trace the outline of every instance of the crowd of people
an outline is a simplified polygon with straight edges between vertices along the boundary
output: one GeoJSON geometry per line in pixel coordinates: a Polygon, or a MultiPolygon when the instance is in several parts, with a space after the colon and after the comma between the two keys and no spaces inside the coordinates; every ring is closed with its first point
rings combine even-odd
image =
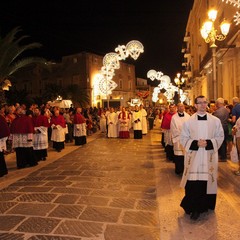
{"type": "MultiPolygon", "coordinates": [[[[204,96],[199,96],[195,99],[194,106],[189,106],[182,103],[156,108],[146,108],[142,105],[133,107],[105,108],[89,108],[73,107],[66,109],[62,109],[45,104],[40,107],[34,104],[27,108],[25,104],[7,105],[2,105],[0,109],[0,178],[8,173],[4,155],[12,152],[16,152],[16,165],[18,169],[37,165],[39,161],[46,160],[50,141],[57,152],[63,151],[66,142],[74,142],[78,147],[87,143],[87,137],[99,130],[105,137],[128,139],[132,128],[134,139],[142,139],[154,126],[163,132],[161,140],[166,153],[166,159],[175,163],[175,173],[181,176],[181,186],[185,188],[185,194],[180,205],[193,220],[197,220],[202,212],[215,209],[217,189],[217,167],[219,161],[226,162],[231,150],[234,134],[236,138],[236,145],[240,154],[240,99],[234,96],[232,104],[221,98],[209,104],[204,96]]],[[[234,173],[240,177],[240,164],[238,170],[234,173]]]]}
{"type": "Polygon", "coordinates": [[[74,145],[81,146],[87,143],[87,137],[93,134],[99,130],[109,138],[130,138],[130,130],[133,129],[133,133],[135,139],[141,139],[143,135],[147,134],[148,128],[147,117],[148,113],[142,105],[131,108],[120,107],[118,108],[91,108],[71,107],[66,109],[55,106],[53,107],[48,104],[40,106],[33,104],[28,107],[24,104],[17,103],[13,105],[2,104],[0,107],[0,178],[8,173],[8,171],[5,160],[5,155],[11,153],[16,153],[16,167],[19,169],[38,165],[38,161],[45,161],[47,158],[49,145],[59,153],[64,149],[66,143],[70,143],[74,142],[74,145]]]}

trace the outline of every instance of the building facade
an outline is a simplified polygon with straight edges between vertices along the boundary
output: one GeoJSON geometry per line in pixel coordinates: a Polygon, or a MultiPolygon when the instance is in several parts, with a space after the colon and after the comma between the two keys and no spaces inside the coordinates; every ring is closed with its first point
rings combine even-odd
{"type": "Polygon", "coordinates": [[[231,103],[234,96],[240,96],[240,48],[239,26],[234,23],[234,15],[237,11],[236,8],[225,1],[219,0],[195,0],[189,16],[184,39],[184,45],[182,51],[184,55],[184,61],[182,64],[184,68],[187,79],[185,90],[187,92],[192,104],[195,97],[199,95],[204,95],[211,101],[215,101],[218,97],[222,97],[230,103],[231,103]],[[213,48],[211,44],[206,42],[201,35],[200,30],[203,24],[206,20],[208,11],[214,7],[218,12],[214,24],[217,35],[221,34],[220,27],[222,21],[226,19],[231,23],[230,30],[226,37],[223,41],[215,40],[216,47],[213,48]]]}
{"type": "Polygon", "coordinates": [[[111,106],[115,107],[122,106],[127,106],[129,101],[136,96],[136,87],[137,83],[135,75],[135,66],[131,64],[120,62],[120,69],[115,70],[115,74],[112,80],[116,82],[117,86],[108,97],[98,91],[94,91],[97,87],[97,77],[102,67],[103,61],[103,56],[86,52],[79,53],[62,57],[61,62],[47,62],[47,69],[39,66],[30,66],[18,72],[13,81],[12,81],[17,90],[26,90],[32,97],[41,96],[44,92],[49,84],[55,84],[61,88],[66,88],[70,85],[77,85],[82,89],[86,91],[90,99],[89,106],[96,107],[107,107],[107,103],[111,106]]]}

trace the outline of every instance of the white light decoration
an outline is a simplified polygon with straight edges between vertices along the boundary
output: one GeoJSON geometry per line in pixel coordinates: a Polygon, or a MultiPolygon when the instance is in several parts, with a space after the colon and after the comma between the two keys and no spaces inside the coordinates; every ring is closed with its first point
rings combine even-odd
{"type": "Polygon", "coordinates": [[[112,52],[107,54],[106,54],[103,59],[103,66],[104,66],[108,69],[119,69],[120,67],[119,59],[119,55],[116,53],[112,52]]]}
{"type": "Polygon", "coordinates": [[[239,14],[238,10],[234,16],[234,20],[233,20],[236,24],[237,26],[240,22],[240,12],[239,14]]]}
{"type": "Polygon", "coordinates": [[[126,46],[126,50],[133,59],[135,60],[139,57],[140,53],[143,53],[144,51],[143,44],[142,46],[141,42],[134,40],[130,41],[129,44],[128,42],[126,46]]]}
{"type": "Polygon", "coordinates": [[[103,77],[99,80],[99,89],[101,93],[106,95],[107,96],[112,93],[112,92],[117,86],[117,85],[112,79],[115,74],[114,73],[115,69],[119,69],[120,67],[120,62],[118,61],[125,60],[129,55],[135,60],[139,57],[140,53],[144,53],[144,48],[140,41],[135,40],[131,40],[125,47],[124,45],[120,45],[119,44],[117,48],[115,48],[116,54],[115,52],[111,52],[105,55],[103,59],[103,66],[101,69],[101,73],[103,77]]]}
{"type": "MultiPolygon", "coordinates": [[[[225,2],[227,4],[233,5],[233,7],[238,8],[240,8],[240,0],[222,0],[222,2],[225,2]]],[[[240,15],[238,11],[236,11],[236,14],[234,16],[234,20],[233,20],[237,26],[240,22],[240,15]]]]}
{"type": "Polygon", "coordinates": [[[152,69],[153,70],[149,70],[147,74],[147,77],[151,79],[150,80],[154,81],[155,80],[160,80],[160,79],[163,75],[163,73],[162,72],[158,72],[152,69]]]}
{"type": "Polygon", "coordinates": [[[240,0],[222,0],[222,1],[230,4],[234,6],[235,7],[239,8],[240,6],[240,0]]]}
{"type": "Polygon", "coordinates": [[[149,78],[153,81],[154,80],[159,80],[160,82],[158,86],[154,88],[152,96],[152,100],[153,102],[157,102],[159,100],[158,95],[160,93],[161,89],[165,89],[167,91],[163,94],[166,96],[168,102],[171,102],[173,97],[174,97],[176,91],[178,91],[178,89],[177,87],[172,85],[170,77],[168,75],[164,75],[162,72],[158,72],[152,69],[148,71],[147,76],[149,78]]]}

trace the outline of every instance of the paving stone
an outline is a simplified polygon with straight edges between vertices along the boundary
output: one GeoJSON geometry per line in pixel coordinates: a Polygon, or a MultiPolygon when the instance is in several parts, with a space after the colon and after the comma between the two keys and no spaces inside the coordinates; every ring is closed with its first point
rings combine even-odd
{"type": "Polygon", "coordinates": [[[128,197],[129,193],[128,195],[128,192],[120,191],[102,190],[93,190],[90,195],[93,196],[99,196],[114,197],[120,197],[124,196],[128,197]]]}
{"type": "Polygon", "coordinates": [[[94,171],[86,170],[80,175],[83,176],[89,176],[102,177],[107,176],[107,172],[105,171],[94,171]]]}
{"type": "Polygon", "coordinates": [[[72,176],[70,175],[76,175],[77,176],[81,175],[83,171],[75,171],[71,170],[73,171],[65,171],[61,172],[60,176],[61,175],[65,175],[70,176],[68,175],[72,176]]]}
{"type": "Polygon", "coordinates": [[[72,182],[70,181],[60,181],[54,180],[56,181],[50,181],[46,182],[44,186],[57,186],[55,187],[62,186],[68,186],[72,185],[72,182]]]}
{"type": "Polygon", "coordinates": [[[60,195],[54,202],[56,203],[67,204],[72,204],[76,203],[79,198],[79,196],[78,195],[68,194],[62,194],[64,195],[60,195]]]}
{"type": "Polygon", "coordinates": [[[113,198],[109,205],[109,206],[113,207],[124,208],[129,208],[133,209],[135,205],[136,200],[135,199],[127,198],[113,198]]]}
{"type": "Polygon", "coordinates": [[[107,206],[109,201],[109,198],[102,197],[90,196],[81,196],[81,198],[79,199],[77,203],[79,204],[88,205],[103,206],[107,206]]]}
{"type": "Polygon", "coordinates": [[[93,221],[106,222],[117,222],[121,212],[121,209],[110,208],[104,207],[96,207],[92,206],[88,207],[87,207],[80,216],[80,219],[85,220],[93,221]]]}
{"type": "Polygon", "coordinates": [[[19,193],[12,193],[4,192],[0,192],[0,201],[10,201],[15,199],[21,194],[19,193]]]}
{"type": "Polygon", "coordinates": [[[145,199],[143,200],[139,200],[137,203],[136,209],[142,210],[155,211],[157,210],[157,201],[153,200],[149,200],[145,199]]]}
{"type": "MultiPolygon", "coordinates": [[[[50,177],[46,177],[44,178],[48,181],[59,181],[64,180],[68,177],[66,176],[48,176],[50,177]]],[[[69,180],[71,181],[70,178],[69,180]]]]}
{"type": "Polygon", "coordinates": [[[20,180],[20,182],[44,182],[46,179],[46,177],[32,176],[31,175],[27,177],[20,180]]]}
{"type": "Polygon", "coordinates": [[[25,240],[24,235],[22,234],[8,233],[0,233],[0,239],[3,240],[25,240]]]}
{"type": "Polygon", "coordinates": [[[55,188],[50,192],[55,193],[67,193],[71,194],[86,195],[90,195],[88,194],[92,191],[90,189],[76,188],[69,187],[67,188],[56,188],[58,187],[55,188]]]}
{"type": "Polygon", "coordinates": [[[84,208],[83,206],[74,204],[76,205],[62,205],[58,206],[48,215],[49,217],[66,218],[78,218],[79,216],[82,212],[84,208]]]}
{"type": "Polygon", "coordinates": [[[103,230],[103,225],[102,223],[90,222],[86,222],[78,220],[79,221],[67,220],[63,221],[65,222],[60,223],[60,224],[56,229],[54,232],[54,234],[58,234],[75,236],[79,236],[92,239],[93,240],[100,236],[102,234],[103,230]]]}
{"type": "Polygon", "coordinates": [[[149,228],[140,226],[134,226],[116,225],[112,225],[108,224],[104,233],[105,240],[160,240],[159,233],[159,229],[157,228],[149,228]]]}
{"type": "Polygon", "coordinates": [[[16,182],[10,185],[13,186],[38,186],[44,184],[44,182],[35,182],[26,181],[22,182],[16,182]]]}
{"type": "Polygon", "coordinates": [[[31,237],[27,240],[78,240],[82,239],[81,237],[77,238],[79,237],[71,237],[57,236],[41,235],[36,235],[31,237]]]}
{"type": "Polygon", "coordinates": [[[84,188],[97,189],[101,189],[105,187],[107,185],[105,184],[100,182],[86,181],[82,181],[80,182],[79,182],[72,184],[72,187],[80,187],[84,188]]]}
{"type": "Polygon", "coordinates": [[[59,224],[60,220],[52,218],[45,218],[35,217],[31,217],[18,226],[17,231],[21,232],[32,233],[51,233],[56,227],[59,224]]]}
{"type": "Polygon", "coordinates": [[[48,212],[54,208],[56,206],[53,204],[47,204],[29,203],[19,203],[6,213],[11,214],[20,214],[28,216],[30,215],[30,216],[34,215],[39,216],[47,216],[48,212]]]}
{"type": "Polygon", "coordinates": [[[4,201],[0,202],[0,214],[3,214],[4,213],[9,209],[18,204],[16,203],[18,202],[9,202],[11,201],[3,202],[4,201]]]}
{"type": "Polygon", "coordinates": [[[22,221],[24,220],[22,219],[26,219],[25,218],[24,216],[4,215],[0,215],[0,231],[9,231],[17,225],[22,221]]]}
{"type": "Polygon", "coordinates": [[[24,187],[20,189],[19,188],[18,192],[48,192],[54,188],[51,187],[24,187]]]}
{"type": "Polygon", "coordinates": [[[151,213],[153,212],[143,211],[125,211],[123,215],[123,217],[122,222],[126,224],[144,225],[147,226],[156,226],[158,222],[156,215],[157,214],[151,213]]]}
{"type": "Polygon", "coordinates": [[[55,199],[57,195],[56,194],[44,193],[29,193],[27,194],[23,194],[16,199],[16,201],[21,202],[50,202],[54,199],[55,199]]]}
{"type": "MultiPolygon", "coordinates": [[[[8,185],[10,186],[6,187],[5,188],[0,190],[0,197],[1,195],[1,193],[12,192],[17,192],[20,188],[20,187],[8,185]]],[[[1,198],[0,199],[1,201],[1,198]]]]}
{"type": "Polygon", "coordinates": [[[130,192],[128,197],[138,199],[150,199],[155,200],[156,198],[156,193],[151,193],[141,192],[143,193],[139,192],[130,192]]]}

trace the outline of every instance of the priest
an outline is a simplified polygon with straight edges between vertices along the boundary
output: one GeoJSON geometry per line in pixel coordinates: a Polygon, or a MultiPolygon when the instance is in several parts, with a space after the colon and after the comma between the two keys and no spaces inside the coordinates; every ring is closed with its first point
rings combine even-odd
{"type": "Polygon", "coordinates": [[[185,188],[185,195],[181,202],[180,206],[184,209],[186,214],[190,214],[190,218],[193,220],[197,220],[199,218],[200,214],[209,210],[214,210],[216,205],[217,183],[218,157],[218,150],[222,143],[224,138],[224,134],[221,121],[213,115],[206,112],[208,102],[204,96],[198,96],[195,100],[195,105],[197,112],[190,117],[183,125],[180,137],[180,142],[185,149],[184,164],[184,171],[180,185],[185,188]]]}
{"type": "Polygon", "coordinates": [[[87,143],[86,139],[87,133],[86,124],[86,120],[84,116],[82,114],[82,109],[81,107],[77,107],[76,110],[76,114],[75,112],[73,122],[74,126],[73,135],[75,139],[75,145],[79,145],[81,146],[87,143]]]}
{"type": "Polygon", "coordinates": [[[7,149],[6,144],[6,142],[10,133],[10,131],[6,120],[1,114],[0,117],[0,177],[4,177],[3,176],[8,174],[8,170],[6,164],[4,155],[4,151],[8,150],[7,149]]]}

